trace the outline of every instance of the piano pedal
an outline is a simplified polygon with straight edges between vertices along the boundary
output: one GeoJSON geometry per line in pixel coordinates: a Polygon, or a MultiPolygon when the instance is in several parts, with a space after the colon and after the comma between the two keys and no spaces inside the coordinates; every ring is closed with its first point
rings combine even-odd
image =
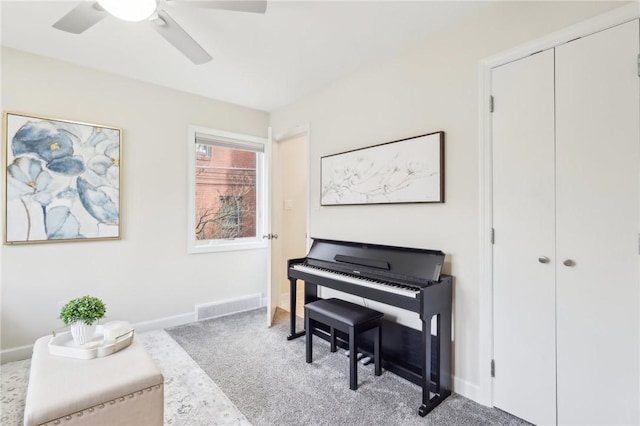
{"type": "MultiPolygon", "coordinates": [[[[364,355],[361,353],[357,353],[357,359],[360,360],[364,355]]],[[[344,355],[348,357],[350,356],[350,352],[347,350],[348,351],[344,351],[344,355]]]]}
{"type": "Polygon", "coordinates": [[[373,361],[372,358],[367,356],[360,359],[360,361],[362,364],[363,365],[367,365],[371,363],[373,361]]]}

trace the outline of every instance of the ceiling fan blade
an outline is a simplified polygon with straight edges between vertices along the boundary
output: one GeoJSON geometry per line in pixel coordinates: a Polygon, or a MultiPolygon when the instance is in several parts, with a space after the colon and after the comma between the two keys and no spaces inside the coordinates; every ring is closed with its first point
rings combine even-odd
{"type": "Polygon", "coordinates": [[[267,6],[267,0],[167,0],[167,3],[172,4],[193,6],[205,8],[229,10],[234,11],[257,13],[265,13],[267,6]]]}
{"type": "Polygon", "coordinates": [[[212,60],[212,58],[185,30],[163,10],[157,10],[157,15],[149,19],[153,27],[168,41],[195,64],[203,64],[212,60]]]}
{"type": "Polygon", "coordinates": [[[90,2],[82,1],[53,25],[54,28],[70,33],[79,34],[83,32],[104,18],[109,15],[97,2],[90,2]]]}

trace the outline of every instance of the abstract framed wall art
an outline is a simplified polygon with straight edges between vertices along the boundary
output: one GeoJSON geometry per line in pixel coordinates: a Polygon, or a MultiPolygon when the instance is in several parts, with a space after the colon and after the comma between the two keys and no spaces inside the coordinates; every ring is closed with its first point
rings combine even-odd
{"type": "Polygon", "coordinates": [[[36,116],[6,111],[3,115],[4,132],[3,140],[4,198],[4,244],[13,244],[120,239],[121,129],[112,127],[36,116]]]}
{"type": "Polygon", "coordinates": [[[327,156],[321,158],[321,206],[343,205],[402,203],[444,203],[444,132],[440,131],[432,133],[386,143],[369,147],[327,156]]]}

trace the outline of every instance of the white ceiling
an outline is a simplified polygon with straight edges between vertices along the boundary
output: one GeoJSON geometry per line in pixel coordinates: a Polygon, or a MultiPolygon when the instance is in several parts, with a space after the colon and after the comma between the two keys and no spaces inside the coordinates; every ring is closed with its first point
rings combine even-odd
{"type": "Polygon", "coordinates": [[[425,38],[432,32],[485,6],[487,2],[437,1],[269,1],[265,15],[199,8],[183,5],[162,5],[177,22],[213,56],[213,61],[203,65],[194,65],[150,27],[148,22],[128,23],[109,16],[79,36],[54,29],[50,26],[75,6],[77,2],[13,0],[0,0],[2,45],[212,98],[267,111],[286,105],[329,84],[333,81],[425,38]]]}

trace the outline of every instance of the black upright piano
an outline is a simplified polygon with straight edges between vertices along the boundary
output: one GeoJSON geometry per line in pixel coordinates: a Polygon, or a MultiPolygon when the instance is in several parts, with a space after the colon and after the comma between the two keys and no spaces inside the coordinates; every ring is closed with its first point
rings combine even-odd
{"type": "MultiPolygon", "coordinates": [[[[317,290],[318,286],[330,288],[371,300],[417,313],[423,330],[417,330],[383,318],[382,352],[384,368],[422,387],[422,403],[417,412],[423,417],[452,393],[452,277],[441,273],[445,254],[439,251],[320,239],[314,239],[307,257],[288,260],[288,278],[290,283],[291,325],[289,340],[303,336],[305,331],[296,331],[296,280],[303,280],[305,284],[304,296],[305,304],[319,299],[317,290]],[[433,334],[431,322],[434,316],[436,328],[433,334]]],[[[359,344],[359,349],[370,353],[371,344],[365,338],[359,344]]],[[[326,333],[319,329],[310,332],[327,339],[326,333]]]]}

